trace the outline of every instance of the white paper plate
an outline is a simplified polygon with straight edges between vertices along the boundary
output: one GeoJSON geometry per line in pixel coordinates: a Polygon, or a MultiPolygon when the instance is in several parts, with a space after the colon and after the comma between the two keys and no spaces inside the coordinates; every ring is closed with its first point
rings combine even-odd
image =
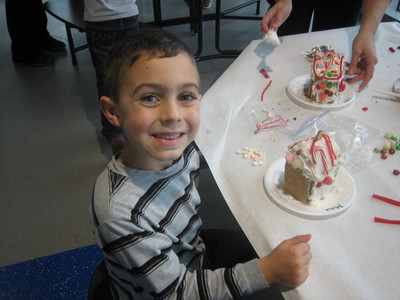
{"type": "Polygon", "coordinates": [[[347,210],[351,205],[355,198],[356,192],[356,186],[353,178],[349,172],[343,167],[339,169],[335,182],[335,187],[325,199],[320,201],[314,206],[307,205],[294,199],[284,188],[283,183],[284,176],[285,158],[281,158],[272,164],[264,177],[264,188],[268,196],[272,202],[282,209],[294,215],[308,219],[326,219],[338,216],[347,210]]]}
{"type": "Polygon", "coordinates": [[[304,95],[304,85],[309,77],[308,73],[293,78],[289,82],[286,88],[287,93],[289,98],[296,104],[302,107],[315,110],[320,109],[325,109],[338,110],[343,109],[350,105],[354,101],[355,93],[352,87],[347,84],[345,90],[341,93],[339,95],[335,103],[331,104],[323,104],[314,102],[310,102],[304,95]]]}

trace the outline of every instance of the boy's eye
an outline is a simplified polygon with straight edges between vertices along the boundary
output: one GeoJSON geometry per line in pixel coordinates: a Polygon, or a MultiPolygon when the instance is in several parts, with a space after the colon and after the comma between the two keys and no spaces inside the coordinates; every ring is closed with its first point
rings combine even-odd
{"type": "Polygon", "coordinates": [[[198,98],[194,95],[190,93],[187,93],[180,96],[180,98],[181,101],[191,101],[196,99],[198,98]]]}
{"type": "Polygon", "coordinates": [[[151,102],[155,102],[157,101],[157,97],[153,95],[146,95],[141,98],[142,101],[151,102]]]}

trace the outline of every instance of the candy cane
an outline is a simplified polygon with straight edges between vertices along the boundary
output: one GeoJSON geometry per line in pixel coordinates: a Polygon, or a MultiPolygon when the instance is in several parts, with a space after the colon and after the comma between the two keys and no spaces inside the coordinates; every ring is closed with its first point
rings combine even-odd
{"type": "Polygon", "coordinates": [[[325,140],[328,150],[330,156],[332,168],[334,165],[334,160],[338,159],[333,149],[333,147],[330,138],[327,134],[324,134],[323,137],[325,140]]]}
{"type": "Polygon", "coordinates": [[[327,59],[329,55],[331,58],[329,62],[328,67],[327,65],[324,73],[325,77],[327,73],[331,67],[334,59],[334,53],[332,51],[326,52],[324,56],[323,60],[326,66],[327,62],[327,59]]]}
{"type": "Polygon", "coordinates": [[[313,154],[312,156],[314,164],[317,164],[316,157],[318,152],[321,156],[321,160],[323,164],[326,175],[329,175],[327,160],[327,158],[322,146],[318,146],[314,148],[313,154]]]}

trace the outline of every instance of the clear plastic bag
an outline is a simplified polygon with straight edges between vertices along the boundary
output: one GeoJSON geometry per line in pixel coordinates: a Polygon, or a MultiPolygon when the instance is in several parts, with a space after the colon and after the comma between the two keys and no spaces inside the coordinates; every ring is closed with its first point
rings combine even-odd
{"type": "Polygon", "coordinates": [[[345,167],[349,172],[354,173],[368,166],[380,157],[374,152],[374,148],[381,143],[380,141],[383,134],[379,129],[377,129],[351,118],[343,116],[330,112],[306,128],[301,132],[297,134],[293,132],[289,135],[293,142],[307,137],[316,136],[319,130],[332,135],[340,148],[342,156],[346,162],[345,167]]]}

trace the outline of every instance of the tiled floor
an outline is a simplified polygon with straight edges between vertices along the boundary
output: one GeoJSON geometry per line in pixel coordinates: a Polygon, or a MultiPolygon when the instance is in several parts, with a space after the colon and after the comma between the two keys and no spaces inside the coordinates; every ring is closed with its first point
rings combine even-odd
{"type": "MultiPolygon", "coordinates": [[[[97,176],[104,168],[111,155],[108,145],[100,133],[99,111],[96,98],[95,77],[88,50],[77,52],[79,65],[74,67],[68,51],[57,57],[55,64],[42,68],[16,67],[11,63],[10,42],[6,24],[4,0],[0,0],[0,142],[0,267],[22,262],[24,263],[0,269],[1,288],[0,299],[13,299],[3,292],[7,287],[4,279],[14,272],[35,278],[43,273],[34,273],[31,268],[43,267],[42,272],[52,274],[60,271],[45,262],[77,258],[83,250],[91,252],[93,248],[87,246],[94,244],[87,213],[93,184],[97,176]],[[52,255],[43,260],[26,261],[52,255]],[[24,272],[24,266],[31,270],[24,272]]],[[[200,186],[203,202],[202,214],[205,225],[229,228],[238,226],[218,191],[209,170],[203,170],[201,176],[200,186]]],[[[243,49],[251,40],[261,38],[258,21],[223,21],[221,48],[243,49]]],[[[233,59],[217,59],[198,63],[202,84],[202,91],[205,92],[215,79],[231,63],[233,59]]],[[[163,1],[164,19],[187,14],[187,9],[181,0],[163,1]]],[[[214,21],[204,23],[204,55],[214,54],[214,21]]],[[[190,32],[188,24],[167,28],[182,38],[195,51],[197,37],[190,32]]],[[[55,38],[67,41],[64,25],[50,16],[48,29],[55,38]]],[[[151,0],[139,0],[141,19],[144,23],[152,18],[151,0]]],[[[388,14],[400,20],[400,13],[395,11],[397,1],[392,1],[388,14]]],[[[85,44],[85,34],[73,31],[76,44],[85,44]]],[[[223,1],[228,6],[242,1],[223,1]]],[[[266,9],[266,1],[262,1],[262,15],[266,9]]],[[[254,8],[249,8],[247,13],[254,14],[254,8]]],[[[90,268],[82,278],[91,273],[90,268]]],[[[63,279],[69,281],[72,277],[68,276],[63,279]]],[[[214,12],[212,8],[204,12],[214,12]]],[[[83,270],[91,267],[81,266],[83,270]]],[[[42,283],[49,284],[45,279],[42,283]]]]}

